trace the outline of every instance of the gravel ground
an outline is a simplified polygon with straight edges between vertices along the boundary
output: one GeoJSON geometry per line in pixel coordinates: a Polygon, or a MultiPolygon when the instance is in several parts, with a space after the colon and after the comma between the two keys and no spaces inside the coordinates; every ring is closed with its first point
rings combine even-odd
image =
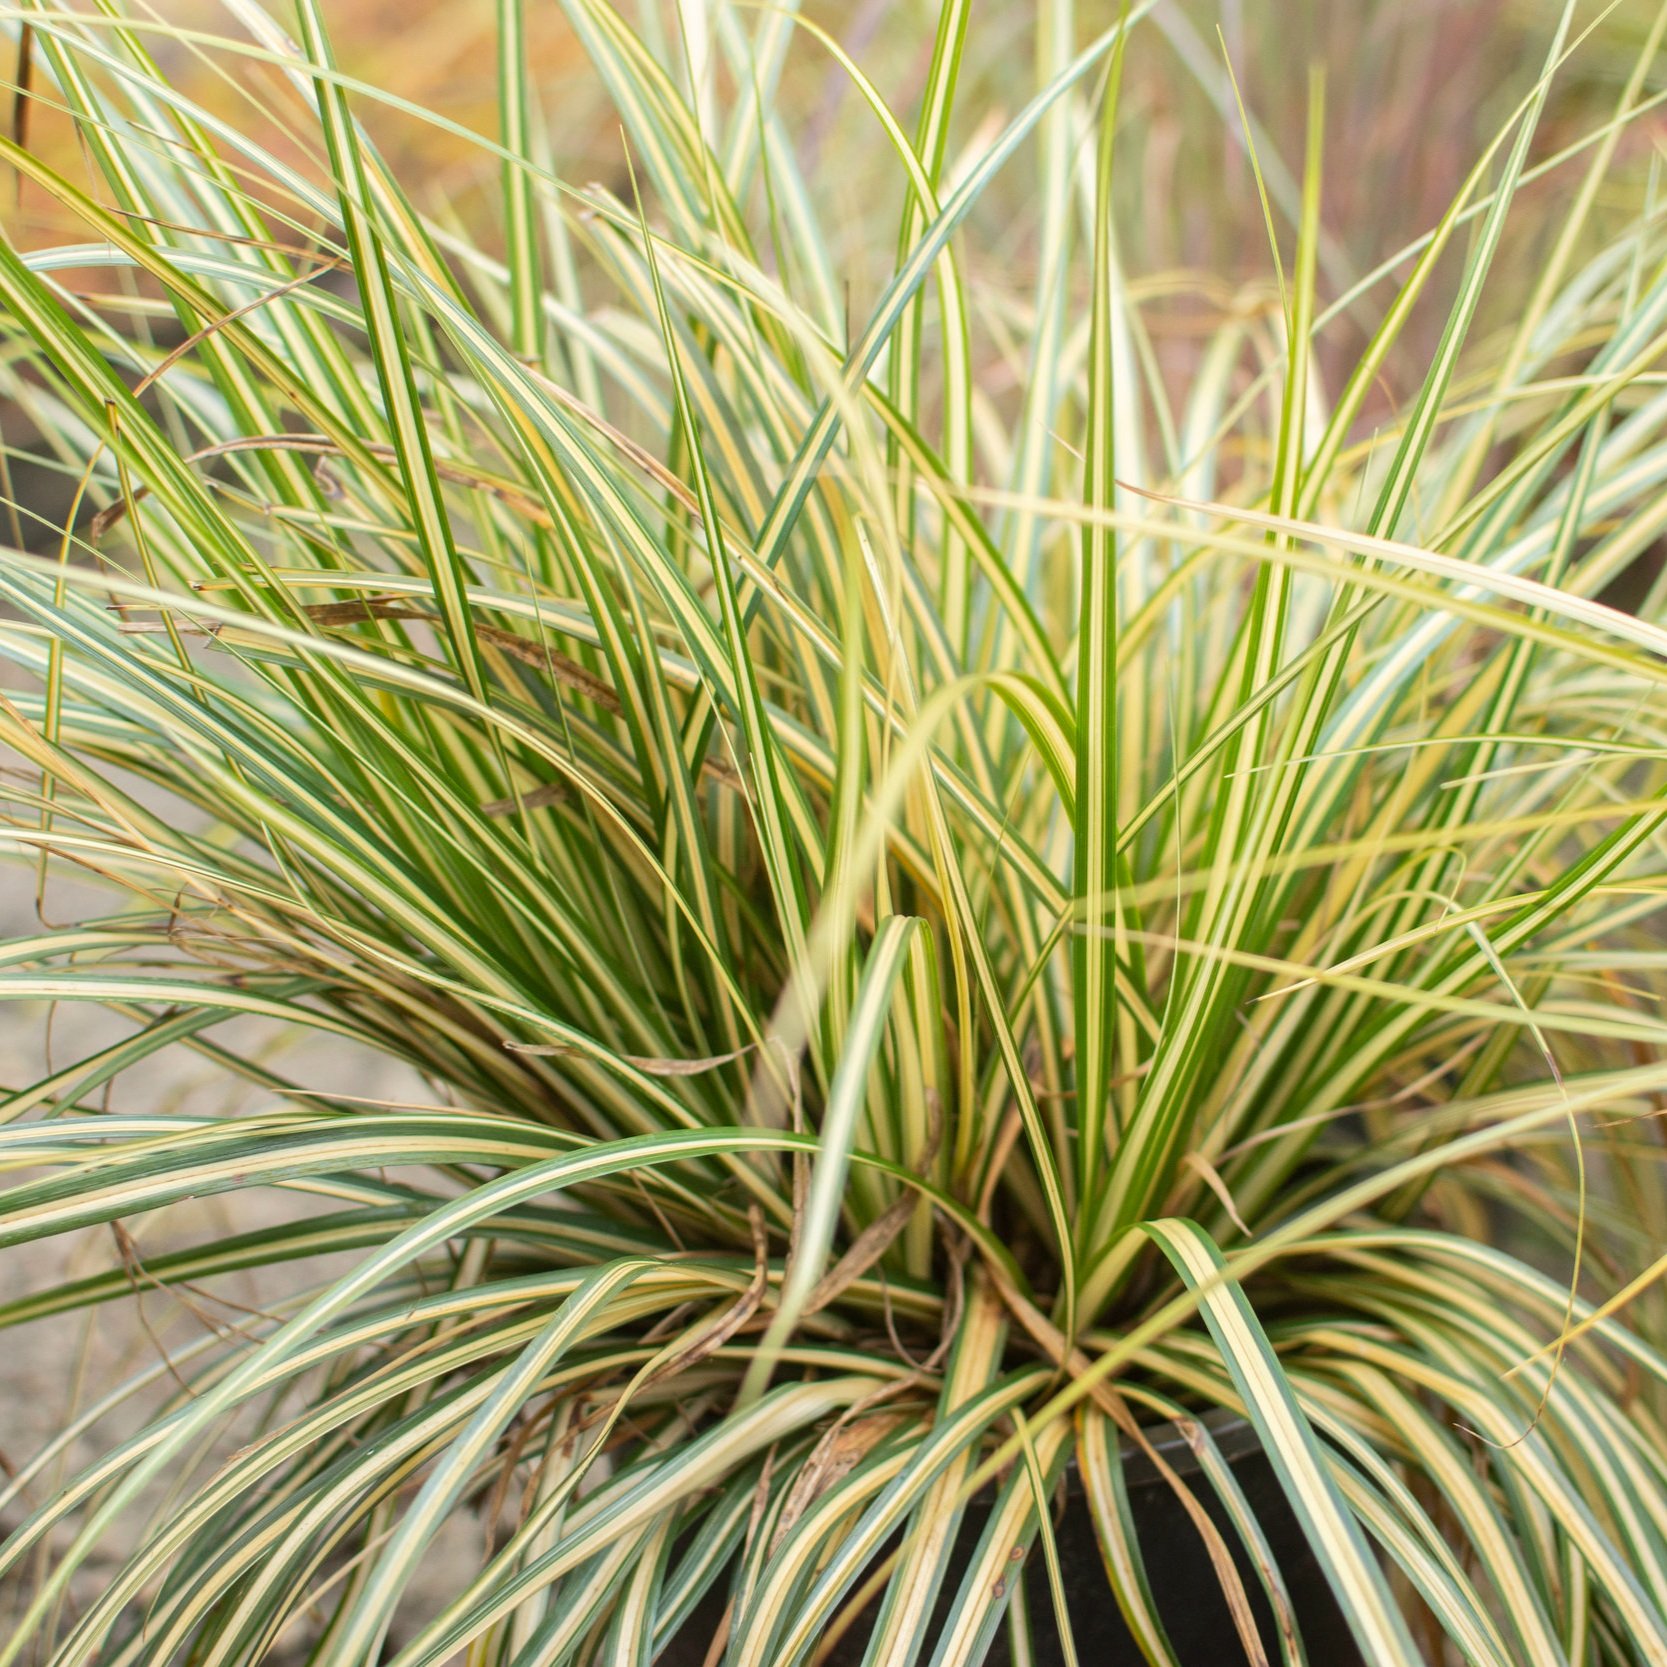
{"type": "MultiPolygon", "coordinates": [[[[77,1316],[51,1317],[7,1333],[0,1354],[0,1467],[12,1473],[33,1459],[70,1419],[117,1384],[150,1369],[156,1378],[146,1391],[79,1440],[0,1519],[0,1537],[83,1466],[143,1423],[145,1415],[178,1388],[165,1365],[169,1356],[203,1334],[206,1319],[236,1320],[237,1310],[181,1300],[136,1278],[136,1295],[77,1316]]],[[[0,1089],[15,1089],[96,1050],[129,1031],[128,1023],[98,1008],[72,1005],[0,1004],[0,1089]]],[[[308,1040],[304,1055],[252,1021],[233,1021],[215,1031],[217,1041],[272,1060],[302,1084],[370,1098],[425,1097],[402,1068],[344,1044],[308,1040]]],[[[110,1086],[109,1108],[132,1112],[228,1115],[261,1103],[242,1083],[228,1083],[206,1062],[180,1049],[152,1058],[110,1086]]],[[[123,1224],[138,1257],[289,1217],[306,1206],[292,1195],[267,1192],[210,1196],[123,1224]]],[[[124,1265],[115,1233],[101,1227],[0,1252],[0,1302],[77,1277],[124,1265]]],[[[31,870],[0,861],[0,940],[39,932],[31,870]]],[[[85,1567],[73,1586],[70,1612],[102,1591],[121,1555],[144,1529],[137,1512],[125,1530],[85,1567]]],[[[476,1544],[475,1524],[467,1517],[453,1524],[435,1552],[436,1581],[424,1591],[443,1593],[476,1544]]],[[[217,1292],[237,1303],[259,1309],[285,1288],[282,1269],[276,1276],[250,1272],[219,1282],[217,1292]]],[[[54,880],[48,917],[61,922],[89,905],[104,913],[98,894],[54,880]]],[[[35,1582],[25,1579],[0,1592],[0,1637],[28,1593],[35,1582]]],[[[432,1605],[419,1599],[395,1631],[393,1643],[432,1605]]],[[[288,1650],[265,1657],[269,1667],[281,1667],[296,1656],[288,1650]]]]}

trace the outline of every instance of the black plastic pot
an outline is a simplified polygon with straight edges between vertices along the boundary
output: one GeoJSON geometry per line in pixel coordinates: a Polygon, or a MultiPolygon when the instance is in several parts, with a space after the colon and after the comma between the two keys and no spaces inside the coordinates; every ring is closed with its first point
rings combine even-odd
{"type": "MultiPolygon", "coordinates": [[[[1240,1667],[1247,1659],[1198,1530],[1168,1483],[1144,1454],[1131,1451],[1124,1462],[1131,1515],[1154,1603],[1182,1667],[1240,1667]]],[[[1211,1432],[1259,1524],[1283,1580],[1309,1661],[1316,1667],[1361,1667],[1362,1659],[1320,1567],[1252,1428],[1241,1421],[1211,1421],[1211,1432]]],[[[1074,1468],[1069,1472],[1054,1529],[1078,1662],[1084,1667],[1145,1667],[1110,1590],[1086,1499],[1074,1468]]],[[[1280,1657],[1275,1619],[1255,1570],[1184,1439],[1169,1427],[1153,1434],[1152,1445],[1185,1481],[1232,1549],[1270,1661],[1280,1657]]],[[[1063,1667],[1065,1659],[1042,1555],[1033,1549],[1023,1573],[1037,1667],[1063,1667]]],[[[702,1605],[661,1660],[662,1667],[702,1667],[722,1605],[702,1605]]],[[[991,1501],[979,1498],[968,1505],[939,1610],[946,1610],[988,1519],[991,1501]]],[[[859,1667],[878,1605],[846,1632],[825,1667],[859,1667]]],[[[998,1630],[985,1659],[986,1667],[1009,1667],[1011,1656],[1005,1627],[998,1630]]]]}

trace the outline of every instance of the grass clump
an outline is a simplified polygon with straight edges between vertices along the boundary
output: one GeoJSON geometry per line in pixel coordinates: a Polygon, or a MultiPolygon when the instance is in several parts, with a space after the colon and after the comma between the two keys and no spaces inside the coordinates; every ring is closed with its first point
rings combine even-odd
{"type": "Polygon", "coordinates": [[[604,185],[566,178],[525,72],[520,0],[502,0],[494,239],[417,209],[366,133],[380,95],[335,64],[320,0],[284,20],[231,0],[223,39],[109,0],[86,13],[22,5],[33,100],[74,119],[88,177],[0,141],[26,189],[81,226],[76,243],[0,250],[9,467],[70,488],[54,526],[18,497],[0,571],[10,872],[92,880],[114,897],[0,949],[0,996],[109,1007],[121,1039],[5,1096],[0,1245],[126,1222],[127,1265],[8,1303],[9,1326],[159,1288],[211,1293],[251,1264],[287,1279],[260,1313],[217,1308],[191,1343],[100,1401],[0,1494],[33,1507],[0,1553],[13,1618],[0,1663],[370,1663],[428,1586],[435,1536],[470,1510],[508,1525],[398,1639],[397,1667],[651,1661],[708,1592],[722,1594],[728,1667],[808,1662],[866,1592],[885,1590],[869,1661],[959,1667],[1064,1599],[1045,1502],[1073,1460],[1088,1490],[1113,1594],[1151,1661],[1168,1662],[1118,1471],[1152,1427],[1221,1409],[1250,1423],[1371,1663],[1667,1661],[1667,1459],[1660,1267],[1664,827],[1659,586],[1623,614],[1600,599],[1650,557],[1667,519],[1667,255],[1649,178],[1613,236],[1611,181],[1649,93],[1662,23],[1630,52],[1605,114],[1549,156],[1535,142],[1546,97],[1584,45],[1572,3],[1548,19],[1543,61],[1438,224],[1381,270],[1343,277],[1320,213],[1328,126],[1316,77],[1300,166],[1255,152],[1275,281],[1247,292],[1143,273],[1119,226],[1119,97],[1158,38],[1147,4],[1092,40],[1065,5],[1038,9],[1034,84],[988,124],[957,104],[984,51],[971,7],[943,6],[923,86],[906,108],[810,18],[712,0],[677,19],[569,0],[567,17],[624,134],[624,163],[604,185]],[[194,102],[158,60],[185,51],[290,91],[305,161],[285,161],[194,102]],[[182,1048],[253,1093],[238,1116],[103,1108],[106,1084],[182,1048]],[[783,83],[806,58],[847,78],[864,135],[803,170],[783,83]],[[309,1036],[388,1056],[423,1092],[370,1104],[308,1074],[309,1036]],[[293,1196],[294,1212],[227,1237],[166,1242],[182,1201],[257,1188],[293,1196]],[[946,1587],[956,1513],[989,1485],[1000,1524],[946,1587]],[[1181,376],[1152,323],[1182,294],[1204,338],[1181,376]],[[861,260],[828,211],[853,178],[877,182],[861,260]],[[1038,227],[1023,271],[989,258],[1014,200],[1038,227]],[[221,1034],[243,1020],[296,1036],[281,1070],[221,1034]],[[1526,276],[1495,259],[1523,214],[1547,216],[1526,276]],[[1417,321],[1416,394],[1381,398],[1417,321]],[[98,1456],[58,1489],[43,1484],[83,1432],[98,1456]],[[1003,1577],[1013,1546],[1034,1547],[1023,1602],[1003,1577]]]}

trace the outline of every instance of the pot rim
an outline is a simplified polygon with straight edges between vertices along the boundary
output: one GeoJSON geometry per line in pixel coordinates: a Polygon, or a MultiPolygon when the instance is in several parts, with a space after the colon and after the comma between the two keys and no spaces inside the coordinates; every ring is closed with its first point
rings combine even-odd
{"type": "MultiPolygon", "coordinates": [[[[1263,1454],[1262,1441],[1247,1417],[1229,1408],[1214,1407],[1204,1411],[1185,1414],[1182,1422],[1204,1429],[1229,1467],[1263,1454]]],[[[1198,1475],[1202,1467],[1197,1454],[1177,1421],[1168,1419],[1141,1427],[1153,1452],[1166,1463],[1177,1477],[1184,1479],[1198,1475]]],[[[1150,1453],[1124,1435],[1118,1443],[1126,1487],[1135,1490],[1169,1485],[1150,1453]]],[[[1067,1495],[1075,1499],[1086,1494],[1075,1453],[1068,1458],[1061,1480],[1067,1495]]],[[[974,1499],[980,1505],[993,1505],[997,1490],[993,1485],[979,1490],[974,1499]]]]}
{"type": "MultiPolygon", "coordinates": [[[[1218,1406],[1201,1413],[1187,1415],[1186,1422],[1202,1429],[1212,1440],[1225,1461],[1231,1466],[1263,1451],[1261,1440],[1253,1425],[1242,1414],[1218,1406]]],[[[1182,1428],[1167,1418],[1160,1425],[1144,1426],[1151,1449],[1180,1476],[1195,1474],[1201,1469],[1200,1461],[1182,1428]]],[[[1164,1484],[1164,1478],[1148,1453],[1125,1436],[1119,1444],[1125,1467],[1125,1481],[1130,1488],[1164,1484]]],[[[1074,1457],[1070,1466],[1073,1479],[1078,1476],[1074,1457]]]]}

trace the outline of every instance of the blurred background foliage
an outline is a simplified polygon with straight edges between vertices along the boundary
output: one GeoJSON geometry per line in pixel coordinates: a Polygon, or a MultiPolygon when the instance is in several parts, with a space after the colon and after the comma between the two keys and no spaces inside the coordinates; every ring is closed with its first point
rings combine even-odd
{"type": "MultiPolygon", "coordinates": [[[[1126,263],[1146,277],[1199,273],[1164,297],[1151,327],[1178,372],[1223,305],[1245,305],[1234,284],[1272,288],[1267,236],[1234,100],[1234,81],[1260,143],[1276,208],[1295,209],[1310,65],[1322,67],[1329,113],[1322,212],[1326,265],[1336,288],[1385,260],[1433,225],[1534,74],[1558,9],[1552,0],[1170,0],[1157,11],[1123,95],[1126,115],[1117,189],[1126,263]]],[[[362,99],[358,115],[417,208],[486,242],[501,233],[497,164],[480,146],[418,113],[430,111],[472,132],[492,134],[498,122],[494,0],[334,0],[328,11],[341,69],[388,96],[362,99]]],[[[266,64],[229,61],[224,41],[239,31],[225,0],[160,0],[157,21],[202,41],[158,35],[150,47],[175,83],[279,158],[327,178],[311,119],[293,86],[266,64]]],[[[558,5],[528,8],[528,75],[549,149],[568,179],[626,186],[619,122],[558,5]]],[[[1649,26],[1651,7],[1637,0],[1596,8],[1578,52],[1553,87],[1534,148],[1545,158],[1588,131],[1610,107],[1649,26]]],[[[915,104],[930,69],[932,0],[814,0],[797,8],[874,72],[894,108],[915,104]]],[[[949,153],[1002,126],[1035,88],[1034,5],[986,6],[966,68],[949,153]]],[[[838,68],[806,33],[790,56],[782,91],[808,165],[818,151],[877,157],[871,120],[838,68]]],[[[889,243],[871,228],[894,225],[904,186],[896,172],[805,167],[818,188],[842,192],[827,217],[848,234],[846,271],[858,313],[886,276],[889,243]]],[[[1008,291],[1037,258],[1038,224],[1018,167],[997,182],[973,222],[1008,291]]],[[[1667,106],[1631,124],[1589,234],[1594,244],[1635,217],[1650,163],[1667,143],[1667,106]]],[[[1566,172],[1529,188],[1498,265],[1531,273],[1538,243],[1556,234],[1557,215],[1533,212],[1533,200],[1567,188],[1566,172]]],[[[74,135],[67,117],[37,97],[21,117],[30,148],[73,174],[74,135]]],[[[76,235],[43,195],[25,186],[7,218],[25,248],[76,235]]],[[[1414,326],[1396,359],[1419,375],[1429,343],[1414,326]]],[[[1115,3],[1077,7],[1084,35],[1116,19],[1115,3]]],[[[1484,299],[1483,315],[1509,316],[1512,286],[1507,278],[1484,299]]],[[[676,42],[676,6],[659,7],[665,40],[676,42]]],[[[1423,311],[1433,330],[1444,315],[1439,290],[1423,311]]],[[[1329,350],[1346,356],[1357,345],[1333,338],[1329,350]]]]}

